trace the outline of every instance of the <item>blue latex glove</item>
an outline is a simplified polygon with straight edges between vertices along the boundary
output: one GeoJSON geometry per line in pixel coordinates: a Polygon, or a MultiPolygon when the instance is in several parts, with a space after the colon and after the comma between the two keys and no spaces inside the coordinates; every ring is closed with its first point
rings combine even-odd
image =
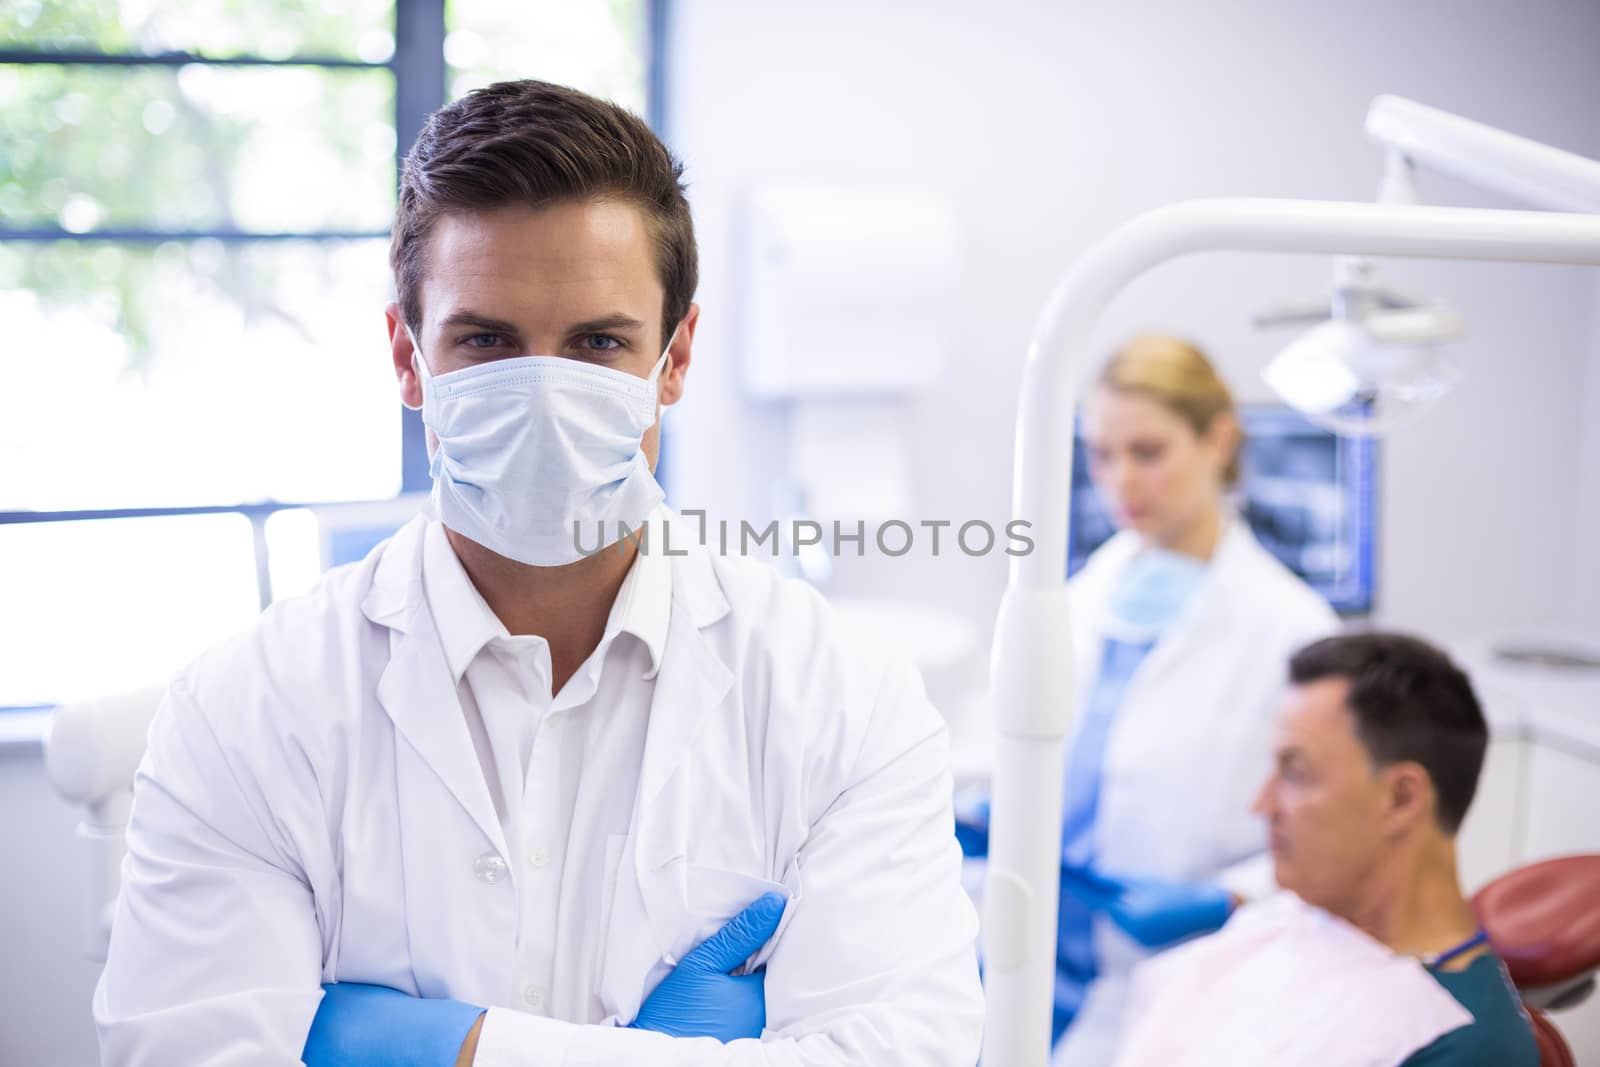
{"type": "Polygon", "coordinates": [[[1234,898],[1220,887],[1133,877],[1117,878],[1098,873],[1089,868],[1063,866],[1061,870],[1061,888],[1095,910],[1104,912],[1121,929],[1137,942],[1148,948],[1159,948],[1197,934],[1214,932],[1226,922],[1234,906],[1234,898]]]}
{"type": "Polygon", "coordinates": [[[740,976],[730,975],[775,934],[788,901],[776,892],[761,896],[695,949],[689,952],[647,997],[631,1027],[655,1031],[678,1037],[710,1036],[726,1042],[741,1038],[759,1038],[765,1026],[764,971],[740,976]]]}
{"type": "Polygon", "coordinates": [[[454,1067],[461,1045],[484,1008],[452,1000],[416,998],[392,988],[354,983],[325,984],[324,995],[314,1019],[301,1058],[310,1067],[454,1067]]]}
{"type": "Polygon", "coordinates": [[[990,798],[985,795],[958,795],[954,802],[955,834],[964,855],[968,857],[983,857],[987,855],[989,840],[990,798]]]}

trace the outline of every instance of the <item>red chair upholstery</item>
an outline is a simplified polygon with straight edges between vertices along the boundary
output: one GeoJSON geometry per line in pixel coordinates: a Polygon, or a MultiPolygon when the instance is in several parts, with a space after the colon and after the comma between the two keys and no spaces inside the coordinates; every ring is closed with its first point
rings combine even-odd
{"type": "Polygon", "coordinates": [[[1560,1032],[1544,1013],[1536,1009],[1529,1009],[1529,1016],[1533,1023],[1534,1034],[1539,1051],[1541,1067],[1576,1067],[1575,1056],[1560,1032]]]}
{"type": "Polygon", "coordinates": [[[1582,1000],[1594,987],[1596,970],[1600,968],[1600,855],[1580,855],[1552,859],[1514,870],[1481,888],[1471,903],[1494,948],[1529,1007],[1543,1067],[1575,1067],[1574,1054],[1541,1007],[1559,1008],[1582,1000]]]}

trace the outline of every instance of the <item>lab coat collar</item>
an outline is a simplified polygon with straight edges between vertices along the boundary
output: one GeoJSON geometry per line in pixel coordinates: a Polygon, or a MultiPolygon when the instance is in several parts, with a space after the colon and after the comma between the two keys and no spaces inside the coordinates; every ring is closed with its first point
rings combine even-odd
{"type": "Polygon", "coordinates": [[[378,681],[377,697],[398,731],[440,779],[502,856],[509,855],[500,821],[468,731],[441,640],[423,592],[422,571],[425,538],[430,516],[424,511],[398,530],[379,556],[361,609],[368,619],[389,629],[389,658],[378,681]]]}
{"type": "Polygon", "coordinates": [[[715,570],[711,553],[698,539],[698,533],[691,533],[691,524],[664,507],[660,510],[671,535],[662,543],[671,549],[662,553],[672,564],[672,598],[675,609],[681,605],[692,624],[701,629],[711,626],[729,613],[730,606],[715,570]]]}
{"type": "MultiPolygon", "coordinates": [[[[678,773],[697,749],[696,738],[720,714],[730,714],[723,704],[736,676],[718,652],[709,628],[731,610],[710,555],[704,548],[692,548],[684,556],[672,558],[672,604],[663,663],[656,679],[624,859],[633,876],[633,888],[622,889],[614,902],[613,924],[636,925],[642,918],[650,933],[612,948],[641,956],[641,962],[656,975],[662,965],[676,965],[670,949],[691,918],[688,886],[689,844],[697,832],[697,777],[678,773]]],[[[642,994],[635,969],[619,967],[614,973],[621,981],[604,980],[600,993],[606,1011],[624,1020],[636,1015],[642,994]]]]}
{"type": "Polygon", "coordinates": [[[682,761],[695,733],[704,722],[704,713],[718,704],[733,684],[733,673],[704,632],[731,611],[708,550],[690,541],[683,521],[669,514],[663,518],[678,533],[671,536],[674,554],[658,557],[671,565],[670,608],[664,648],[651,706],[637,802],[649,803],[682,761]]]}
{"type": "MultiPolygon", "coordinates": [[[[419,515],[397,533],[377,563],[362,610],[370,620],[391,630],[390,657],[378,684],[378,699],[400,732],[439,777],[501,855],[508,855],[501,825],[462,715],[445,649],[422,590],[422,564],[428,517],[419,515]]],[[[679,531],[672,537],[673,554],[657,557],[670,565],[670,599],[635,803],[635,825],[684,761],[699,728],[733,685],[734,675],[704,631],[728,614],[730,607],[708,550],[692,543],[679,519],[666,515],[679,531]]],[[[646,847],[637,854],[638,867],[656,870],[676,858],[646,847]]],[[[657,841],[686,840],[687,826],[645,836],[657,841]]]]}
{"type": "Polygon", "coordinates": [[[645,679],[657,677],[663,663],[670,623],[673,577],[670,559],[659,550],[655,540],[671,518],[670,511],[659,505],[648,520],[650,530],[645,548],[639,552],[618,595],[606,631],[630,632],[646,646],[651,663],[645,679]]]}
{"type": "MultiPolygon", "coordinates": [[[[714,624],[729,612],[729,606],[713,567],[710,553],[696,542],[689,524],[663,505],[650,517],[673,530],[658,548],[652,543],[653,559],[639,589],[638,633],[650,647],[654,664],[659,670],[665,651],[671,609],[681,606],[695,626],[703,628],[714,624]]],[[[378,561],[362,609],[369,621],[403,631],[424,597],[421,575],[421,557],[430,519],[426,512],[414,518],[396,533],[378,561]]]]}
{"type": "MultiPolygon", "coordinates": [[[[1208,572],[1204,587],[1196,592],[1191,610],[1185,610],[1173,626],[1187,625],[1192,616],[1213,613],[1219,606],[1219,598],[1207,595],[1211,588],[1234,581],[1249,558],[1261,550],[1246,522],[1230,512],[1224,515],[1223,524],[1216,547],[1207,565],[1208,572]]],[[[1141,538],[1133,531],[1120,531],[1094,554],[1092,567],[1085,570],[1082,579],[1094,608],[1094,617],[1100,617],[1102,607],[1123,567],[1138,553],[1142,544],[1141,538]]]]}
{"type": "MultiPolygon", "coordinates": [[[[1236,515],[1229,513],[1224,516],[1224,526],[1210,561],[1206,583],[1208,590],[1236,585],[1252,553],[1261,551],[1247,523],[1236,515]]],[[[1209,625],[1218,622],[1224,614],[1241,607],[1253,609],[1254,605],[1240,604],[1240,598],[1232,596],[1197,595],[1193,611],[1186,613],[1186,628],[1199,624],[1209,625]]]]}
{"type": "MultiPolygon", "coordinates": [[[[423,536],[422,581],[454,682],[459,683],[470,664],[487,643],[510,633],[479,592],[450,544],[442,523],[430,521],[423,536]]],[[[662,664],[670,611],[672,579],[669,561],[657,551],[640,551],[629,569],[613,603],[596,654],[603,659],[606,649],[619,633],[631,633],[645,645],[651,664],[644,677],[653,678],[662,664]]],[[[658,530],[665,516],[665,509],[648,520],[658,530]]]]}
{"type": "Polygon", "coordinates": [[[441,639],[442,648],[454,683],[459,683],[467,668],[484,646],[496,637],[506,635],[508,631],[477,590],[449,542],[443,525],[435,521],[428,524],[423,535],[421,576],[424,592],[441,639]]]}
{"type": "Polygon", "coordinates": [[[1225,592],[1237,584],[1251,553],[1261,551],[1246,522],[1230,513],[1224,517],[1225,525],[1209,563],[1206,576],[1189,603],[1155,645],[1139,669],[1144,674],[1160,673],[1169,663],[1178,662],[1191,642],[1230,631],[1230,615],[1239,610],[1254,610],[1256,605],[1242,602],[1243,598],[1225,592]]]}
{"type": "MultiPolygon", "coordinates": [[[[377,685],[377,697],[399,733],[442,782],[502,857],[510,855],[500,820],[462,712],[457,687],[445,656],[444,646],[424,596],[407,594],[405,601],[410,610],[390,628],[389,657],[377,685]]],[[[414,589],[421,590],[421,529],[403,545],[409,550],[414,589]]],[[[401,547],[398,538],[388,551],[401,547]]]]}
{"type": "Polygon", "coordinates": [[[425,512],[414,517],[397,531],[377,560],[369,588],[362,605],[363,614],[374,623],[402,630],[418,605],[424,601],[420,568],[423,543],[430,516],[425,512]]]}
{"type": "MultiPolygon", "coordinates": [[[[1239,596],[1219,595],[1217,591],[1237,585],[1241,575],[1249,572],[1251,558],[1262,551],[1245,521],[1229,512],[1208,567],[1208,573],[1186,607],[1162,635],[1138,670],[1140,676],[1158,672],[1180,655],[1185,645],[1197,636],[1228,625],[1228,614],[1242,607],[1239,596]]],[[[1072,605],[1074,611],[1081,611],[1089,624],[1073,628],[1079,663],[1097,662],[1099,644],[1103,636],[1092,622],[1105,616],[1105,603],[1120,571],[1140,549],[1141,539],[1131,531],[1119,532],[1092,556],[1090,565],[1075,579],[1081,590],[1072,605]]],[[[1080,688],[1093,682],[1092,675],[1080,678],[1080,688]]]]}

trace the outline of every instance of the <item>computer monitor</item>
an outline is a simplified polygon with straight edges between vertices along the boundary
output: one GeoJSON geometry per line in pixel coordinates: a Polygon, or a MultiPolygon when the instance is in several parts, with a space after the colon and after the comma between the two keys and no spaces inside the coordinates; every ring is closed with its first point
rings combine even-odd
{"type": "MultiPolygon", "coordinates": [[[[1342,437],[1316,426],[1281,404],[1241,406],[1239,416],[1246,437],[1236,506],[1262,545],[1323,596],[1342,615],[1368,614],[1374,605],[1377,447],[1373,440],[1342,437]]],[[[1091,552],[1116,531],[1089,478],[1087,452],[1079,423],[1074,448],[1069,544],[1068,575],[1078,572],[1091,552]]]]}

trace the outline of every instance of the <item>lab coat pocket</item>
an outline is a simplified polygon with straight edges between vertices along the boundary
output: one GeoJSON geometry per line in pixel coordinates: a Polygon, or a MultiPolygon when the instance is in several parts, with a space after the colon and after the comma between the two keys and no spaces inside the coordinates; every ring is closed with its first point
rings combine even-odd
{"type": "MultiPolygon", "coordinates": [[[[704,865],[684,864],[682,882],[684,896],[681,910],[671,921],[674,926],[666,956],[669,963],[675,964],[696,947],[715,934],[729,921],[764,894],[777,893],[789,901],[777,931],[751,958],[735,970],[735,974],[745,974],[762,967],[790,919],[798,893],[797,878],[794,887],[743,873],[704,865]]],[[[670,917],[672,909],[665,909],[670,917]]]]}

